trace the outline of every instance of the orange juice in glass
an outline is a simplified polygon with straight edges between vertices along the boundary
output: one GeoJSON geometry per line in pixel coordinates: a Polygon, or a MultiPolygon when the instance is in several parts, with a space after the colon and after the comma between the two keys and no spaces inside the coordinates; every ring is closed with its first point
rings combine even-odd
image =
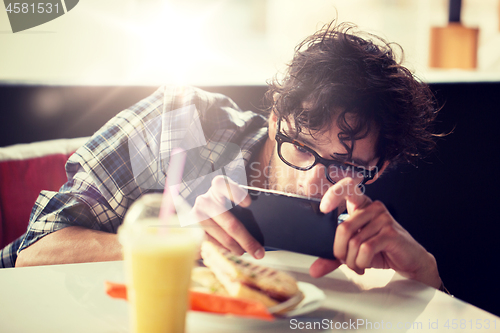
{"type": "Polygon", "coordinates": [[[194,226],[186,227],[180,227],[176,214],[170,217],[166,224],[161,223],[158,216],[162,198],[162,194],[150,194],[142,197],[133,204],[128,211],[123,224],[119,229],[119,238],[123,248],[132,332],[141,333],[169,332],[176,333],[184,332],[188,301],[191,272],[201,238],[202,231],[194,226]]]}

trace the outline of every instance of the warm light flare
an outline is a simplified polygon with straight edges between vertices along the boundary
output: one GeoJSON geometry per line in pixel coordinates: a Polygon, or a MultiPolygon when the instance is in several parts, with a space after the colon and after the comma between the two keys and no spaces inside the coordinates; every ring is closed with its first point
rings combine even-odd
{"type": "Polygon", "coordinates": [[[131,53],[129,57],[131,66],[128,79],[132,82],[147,80],[160,81],[164,80],[170,83],[187,83],[205,66],[214,61],[218,62],[218,56],[210,47],[208,42],[210,29],[208,20],[217,9],[217,4],[203,10],[198,9],[187,6],[180,8],[165,2],[160,7],[142,7],[140,11],[136,12],[126,28],[128,37],[127,42],[131,53]]]}

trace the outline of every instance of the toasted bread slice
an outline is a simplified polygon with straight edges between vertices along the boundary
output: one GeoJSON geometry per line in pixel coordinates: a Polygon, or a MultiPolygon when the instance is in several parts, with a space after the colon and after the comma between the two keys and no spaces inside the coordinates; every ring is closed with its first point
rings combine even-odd
{"type": "Polygon", "coordinates": [[[207,267],[193,267],[191,278],[192,282],[191,289],[197,291],[227,296],[229,295],[224,287],[215,276],[213,272],[207,267]]]}
{"type": "MultiPolygon", "coordinates": [[[[213,272],[217,279],[224,287],[228,294],[234,297],[239,297],[252,299],[260,301],[268,307],[271,307],[290,299],[300,293],[295,279],[287,273],[270,268],[254,264],[244,260],[234,255],[227,250],[205,240],[201,247],[201,255],[205,264],[213,272]]],[[[303,297],[294,297],[298,300],[294,305],[298,304],[303,297]]]]}

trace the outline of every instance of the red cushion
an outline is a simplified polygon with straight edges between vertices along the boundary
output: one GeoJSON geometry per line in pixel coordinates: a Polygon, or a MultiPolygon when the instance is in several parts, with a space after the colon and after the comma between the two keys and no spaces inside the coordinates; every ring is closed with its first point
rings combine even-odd
{"type": "Polygon", "coordinates": [[[10,160],[0,162],[0,221],[1,228],[0,243],[0,249],[24,233],[28,224],[31,210],[41,190],[50,190],[57,191],[67,180],[64,165],[68,158],[72,154],[55,154],[34,158],[19,160],[10,160]]]}

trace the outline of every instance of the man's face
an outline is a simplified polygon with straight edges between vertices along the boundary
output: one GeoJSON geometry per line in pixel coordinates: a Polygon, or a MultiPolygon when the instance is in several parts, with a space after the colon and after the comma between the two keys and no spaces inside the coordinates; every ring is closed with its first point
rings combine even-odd
{"type": "MultiPolygon", "coordinates": [[[[271,116],[270,120],[269,133],[270,139],[274,145],[269,164],[265,171],[268,182],[268,188],[280,191],[289,192],[312,197],[321,198],[328,188],[333,185],[325,176],[325,167],[321,164],[315,165],[312,169],[305,171],[294,169],[283,162],[278,155],[277,150],[278,145],[275,138],[277,129],[277,117],[271,116]]],[[[327,159],[331,159],[338,154],[346,154],[347,151],[340,141],[338,137],[340,130],[336,124],[335,119],[329,131],[315,134],[313,138],[307,131],[300,133],[296,139],[314,150],[321,156],[327,159]]],[[[378,158],[375,153],[376,142],[377,138],[376,134],[372,131],[366,137],[355,142],[351,161],[353,164],[367,168],[372,168],[376,165],[378,158]]],[[[294,129],[285,121],[281,121],[281,133],[293,137],[294,129]]]]}

